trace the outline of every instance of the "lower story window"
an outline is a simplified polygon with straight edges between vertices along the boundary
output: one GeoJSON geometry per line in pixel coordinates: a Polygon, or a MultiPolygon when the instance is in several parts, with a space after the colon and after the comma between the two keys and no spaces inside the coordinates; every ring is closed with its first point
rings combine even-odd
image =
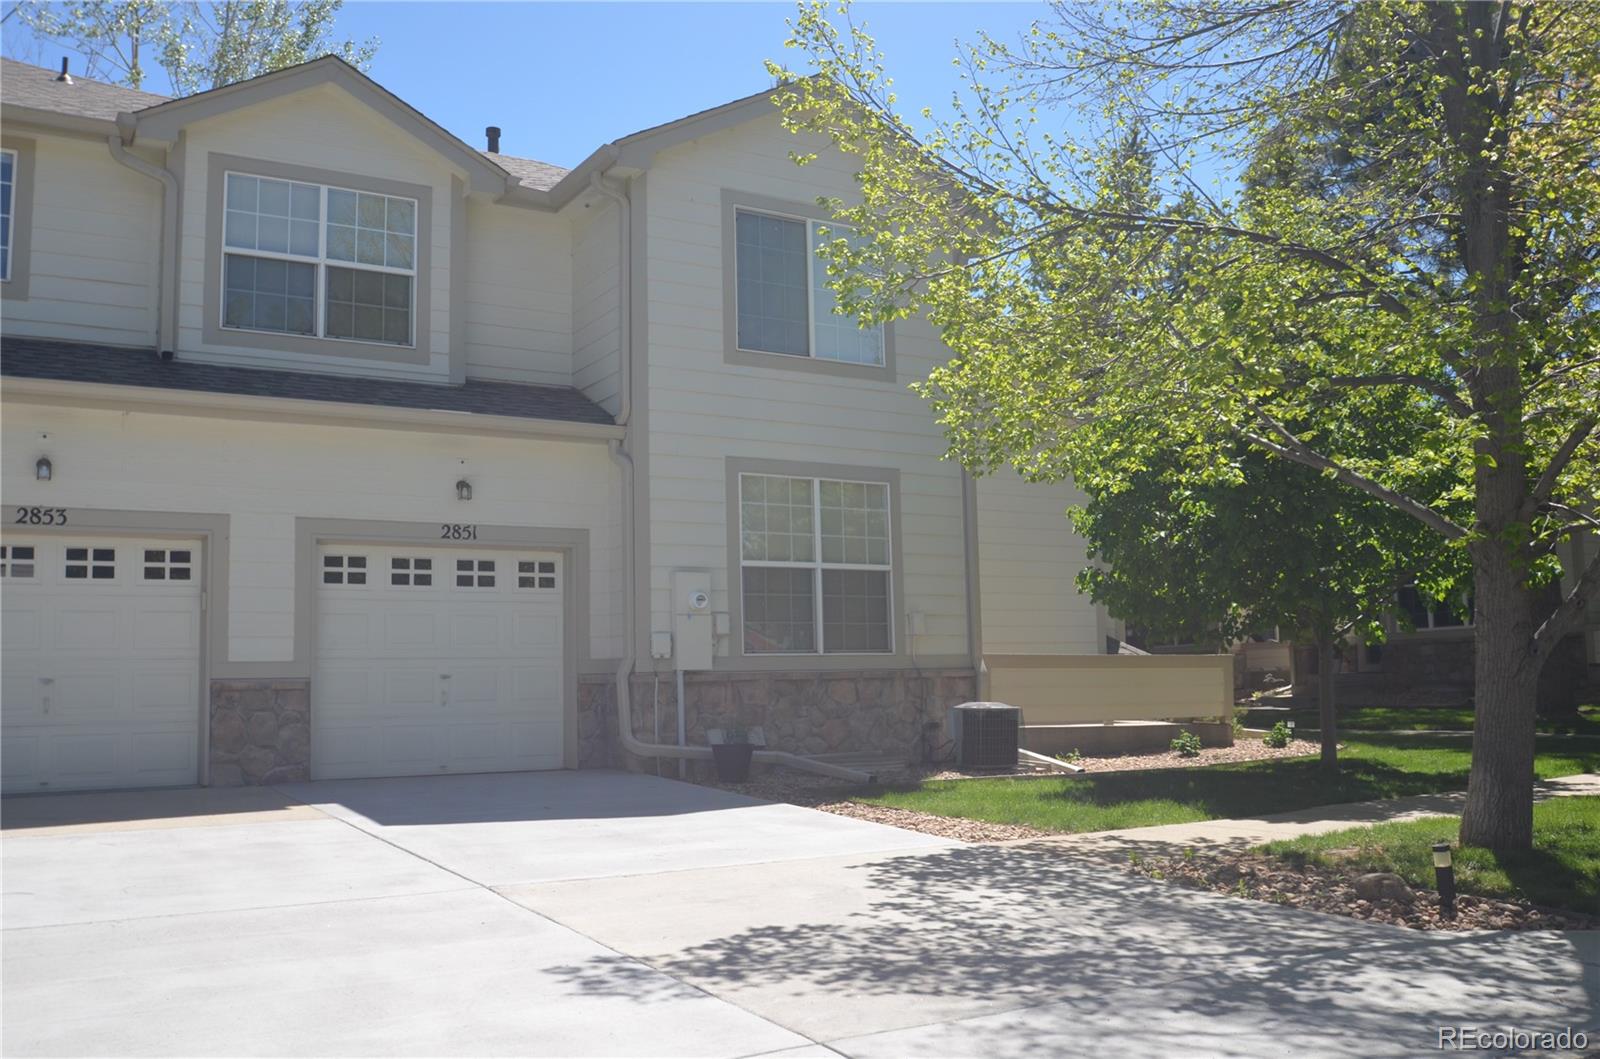
{"type": "Polygon", "coordinates": [[[1415,630],[1420,631],[1435,629],[1468,627],[1472,624],[1473,602],[1470,596],[1459,596],[1452,600],[1435,601],[1426,598],[1414,588],[1408,587],[1400,590],[1398,597],[1399,608],[1406,614],[1415,630]]]}
{"type": "Polygon", "coordinates": [[[743,640],[745,653],[888,653],[893,651],[889,491],[887,483],[753,474],[739,475],[743,640]]]}

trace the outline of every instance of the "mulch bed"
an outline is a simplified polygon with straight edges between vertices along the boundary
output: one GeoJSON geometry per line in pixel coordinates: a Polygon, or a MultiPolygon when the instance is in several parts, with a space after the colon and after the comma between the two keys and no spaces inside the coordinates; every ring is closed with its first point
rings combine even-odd
{"type": "Polygon", "coordinates": [[[1195,852],[1188,856],[1181,854],[1139,857],[1114,863],[1132,873],[1194,889],[1294,906],[1324,913],[1420,930],[1591,930],[1600,928],[1600,918],[1571,911],[1542,908],[1522,902],[1465,895],[1457,896],[1455,920],[1441,919],[1437,892],[1411,888],[1409,900],[1365,900],[1354,888],[1358,872],[1309,864],[1302,867],[1258,853],[1219,854],[1195,852]]]}
{"type": "MultiPolygon", "coordinates": [[[[1440,919],[1438,893],[1423,889],[1412,890],[1410,901],[1367,901],[1354,890],[1357,872],[1315,865],[1299,866],[1257,853],[1180,852],[1129,859],[1124,856],[1054,845],[1038,847],[1059,854],[1098,859],[1109,867],[1182,886],[1413,929],[1434,930],[1600,930],[1600,917],[1533,906],[1526,903],[1464,895],[1458,897],[1455,920],[1440,919]]],[[[705,785],[764,800],[788,803],[831,813],[969,843],[1000,843],[1060,835],[1034,828],[943,816],[848,800],[861,789],[841,780],[777,768],[745,784],[722,784],[706,779],[705,785]]],[[[1173,754],[1083,760],[1091,771],[1123,771],[1135,768],[1167,768],[1197,763],[1217,763],[1217,759],[1179,759],[1173,754]]],[[[1279,751],[1261,747],[1273,756],[1300,756],[1317,748],[1303,740],[1279,751]]],[[[903,779],[969,778],[969,773],[927,770],[921,774],[909,773],[903,779]]],[[[1225,760],[1259,760],[1247,757],[1225,760]]]]}

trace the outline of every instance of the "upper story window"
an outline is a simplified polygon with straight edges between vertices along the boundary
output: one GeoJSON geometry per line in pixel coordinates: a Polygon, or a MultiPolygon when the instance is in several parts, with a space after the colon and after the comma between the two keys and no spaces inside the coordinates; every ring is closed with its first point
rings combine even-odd
{"type": "Polygon", "coordinates": [[[413,345],[416,272],[417,202],[411,199],[308,183],[227,172],[225,196],[222,327],[406,346],[413,345]]]}
{"type": "Polygon", "coordinates": [[[15,150],[0,150],[0,281],[11,280],[14,216],[15,186],[18,174],[18,158],[15,150]]]}
{"type": "Polygon", "coordinates": [[[737,346],[739,350],[805,357],[855,365],[884,366],[885,360],[883,327],[861,328],[853,317],[835,314],[836,298],[827,285],[827,263],[815,253],[825,238],[855,237],[847,227],[741,207],[734,212],[736,230],[734,244],[736,276],[737,346]]]}
{"type": "Polygon", "coordinates": [[[741,473],[739,483],[743,637],[745,653],[892,653],[889,485],[882,483],[741,473]]]}

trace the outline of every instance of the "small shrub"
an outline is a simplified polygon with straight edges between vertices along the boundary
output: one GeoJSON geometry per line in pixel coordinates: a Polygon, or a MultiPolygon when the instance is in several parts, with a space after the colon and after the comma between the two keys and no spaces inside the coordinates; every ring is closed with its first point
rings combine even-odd
{"type": "Polygon", "coordinates": [[[1076,764],[1084,757],[1078,748],[1074,748],[1069,752],[1056,755],[1057,760],[1070,764],[1076,764]]]}
{"type": "Polygon", "coordinates": [[[1263,738],[1263,743],[1267,746],[1273,748],[1283,748],[1288,746],[1292,736],[1291,731],[1284,722],[1278,721],[1263,738]]]}
{"type": "Polygon", "coordinates": [[[1201,741],[1197,735],[1192,732],[1185,731],[1171,741],[1171,749],[1182,757],[1196,757],[1200,755],[1202,747],[1201,741]]]}

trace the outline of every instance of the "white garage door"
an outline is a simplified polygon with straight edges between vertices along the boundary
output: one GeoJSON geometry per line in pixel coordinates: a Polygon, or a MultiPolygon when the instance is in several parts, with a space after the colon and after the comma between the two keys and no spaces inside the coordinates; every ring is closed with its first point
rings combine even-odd
{"type": "Polygon", "coordinates": [[[316,663],[312,688],[312,773],[318,779],[562,768],[565,715],[562,664],[562,562],[558,553],[351,545],[322,545],[317,562],[316,663]]]}
{"type": "Polygon", "coordinates": [[[199,545],[193,542],[131,538],[79,538],[6,536],[0,549],[0,594],[3,600],[3,700],[0,704],[0,770],[6,792],[181,785],[198,783],[201,597],[199,545]]]}

